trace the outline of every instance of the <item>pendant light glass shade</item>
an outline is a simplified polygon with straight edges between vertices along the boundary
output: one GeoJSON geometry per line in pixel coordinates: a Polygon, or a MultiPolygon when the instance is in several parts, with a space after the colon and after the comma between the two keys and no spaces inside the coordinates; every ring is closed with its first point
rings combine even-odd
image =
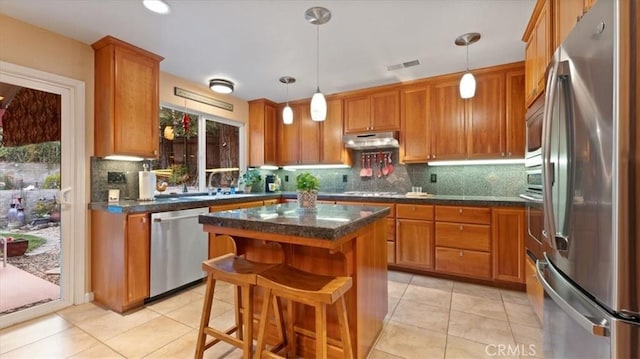
{"type": "Polygon", "coordinates": [[[476,88],[476,82],[474,77],[471,72],[466,72],[460,80],[459,89],[460,94],[461,98],[466,99],[474,97],[476,88]]]}
{"type": "Polygon", "coordinates": [[[316,93],[313,95],[310,106],[311,117],[313,121],[317,121],[318,122],[326,120],[327,108],[327,103],[325,98],[318,88],[316,93]]]}
{"type": "Polygon", "coordinates": [[[288,102],[285,107],[284,106],[282,116],[283,120],[283,124],[287,125],[291,125],[293,122],[293,113],[292,109],[289,105],[288,102]]]}
{"type": "Polygon", "coordinates": [[[331,13],[328,9],[321,7],[312,7],[305,11],[305,19],[312,24],[317,26],[317,81],[317,88],[312,98],[310,106],[310,112],[312,120],[318,122],[324,121],[326,119],[327,109],[327,104],[324,95],[320,92],[319,85],[319,26],[328,22],[331,18],[331,13]]]}
{"type": "Polygon", "coordinates": [[[468,99],[475,96],[476,86],[476,81],[473,75],[469,69],[469,60],[468,49],[469,45],[475,43],[480,39],[481,35],[478,33],[466,33],[456,38],[454,43],[459,46],[466,46],[466,71],[463,75],[460,81],[459,85],[459,89],[460,97],[464,99],[468,99]]]}
{"type": "Polygon", "coordinates": [[[285,107],[283,108],[282,117],[283,124],[288,125],[294,124],[293,123],[293,111],[288,102],[289,97],[288,88],[289,84],[297,82],[296,81],[296,79],[290,76],[284,76],[279,79],[279,80],[282,84],[283,83],[287,85],[287,101],[285,107]]]}

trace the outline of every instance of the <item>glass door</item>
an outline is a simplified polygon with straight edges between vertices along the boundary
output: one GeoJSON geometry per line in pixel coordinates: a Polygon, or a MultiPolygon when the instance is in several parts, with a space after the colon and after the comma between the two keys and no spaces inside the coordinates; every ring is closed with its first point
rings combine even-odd
{"type": "Polygon", "coordinates": [[[0,263],[0,328],[54,311],[74,303],[84,301],[84,211],[77,201],[84,201],[84,185],[76,186],[84,172],[84,159],[77,158],[84,155],[84,84],[75,80],[3,63],[0,75],[0,196],[0,234],[7,245],[6,262],[0,263]],[[81,122],[80,128],[75,128],[81,122]]]}

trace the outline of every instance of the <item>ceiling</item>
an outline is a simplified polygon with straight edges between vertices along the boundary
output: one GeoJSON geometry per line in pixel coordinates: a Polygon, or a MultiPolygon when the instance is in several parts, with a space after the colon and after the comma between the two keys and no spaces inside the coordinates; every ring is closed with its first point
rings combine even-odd
{"type": "Polygon", "coordinates": [[[524,60],[524,45],[521,38],[536,0],[320,0],[316,1],[270,0],[167,0],[172,12],[166,16],[152,13],[145,9],[141,0],[1,0],[0,13],[90,44],[108,34],[162,56],[161,70],[198,83],[208,84],[208,80],[215,77],[228,79],[237,84],[233,96],[248,100],[265,97],[280,103],[287,100],[286,86],[277,80],[282,76],[293,76],[298,80],[289,86],[289,100],[311,97],[316,87],[316,25],[309,24],[304,17],[305,10],[314,6],[323,6],[332,11],[331,21],[320,27],[320,90],[328,94],[465,70],[465,48],[454,45],[455,37],[467,32],[479,32],[482,36],[479,42],[469,46],[469,65],[471,69],[524,60]],[[390,71],[386,67],[418,59],[419,66],[390,71]]]}

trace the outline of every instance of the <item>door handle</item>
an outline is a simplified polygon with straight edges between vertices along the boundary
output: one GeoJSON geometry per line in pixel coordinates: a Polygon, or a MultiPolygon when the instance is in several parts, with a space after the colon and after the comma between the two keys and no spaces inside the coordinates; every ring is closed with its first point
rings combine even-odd
{"type": "Polygon", "coordinates": [[[59,200],[62,206],[66,207],[65,208],[72,205],[72,202],[67,198],[67,194],[71,192],[72,188],[73,187],[66,187],[66,188],[59,190],[59,200]]]}

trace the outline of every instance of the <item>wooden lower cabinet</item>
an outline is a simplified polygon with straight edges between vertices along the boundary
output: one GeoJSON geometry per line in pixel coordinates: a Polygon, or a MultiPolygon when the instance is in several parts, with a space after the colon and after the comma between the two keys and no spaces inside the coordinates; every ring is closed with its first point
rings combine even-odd
{"type": "Polygon", "coordinates": [[[536,269],[535,264],[532,259],[527,256],[525,263],[525,275],[526,289],[527,295],[532,306],[541,323],[543,322],[543,312],[544,290],[541,284],[538,280],[536,273],[536,269]]]}
{"type": "Polygon", "coordinates": [[[436,255],[436,270],[447,273],[459,274],[476,278],[487,279],[491,279],[491,254],[487,252],[441,247],[437,247],[435,251],[436,255]]]}
{"type": "Polygon", "coordinates": [[[91,211],[91,284],[95,302],[119,313],[142,305],[145,298],[149,297],[150,230],[150,213],[140,213],[127,215],[126,213],[110,213],[106,211],[91,211]]]}
{"type": "Polygon", "coordinates": [[[493,264],[494,278],[497,280],[518,283],[525,283],[524,263],[525,257],[525,246],[524,239],[526,228],[525,210],[521,208],[494,208],[492,212],[493,252],[493,264]]]}
{"type": "Polygon", "coordinates": [[[150,295],[150,225],[148,212],[141,214],[132,214],[127,216],[126,255],[127,260],[126,273],[127,303],[141,302],[150,295]]]}
{"type": "Polygon", "coordinates": [[[434,269],[434,256],[433,252],[434,246],[434,225],[433,221],[429,221],[406,219],[402,219],[398,218],[396,222],[396,264],[398,265],[421,269],[434,269]]]}

